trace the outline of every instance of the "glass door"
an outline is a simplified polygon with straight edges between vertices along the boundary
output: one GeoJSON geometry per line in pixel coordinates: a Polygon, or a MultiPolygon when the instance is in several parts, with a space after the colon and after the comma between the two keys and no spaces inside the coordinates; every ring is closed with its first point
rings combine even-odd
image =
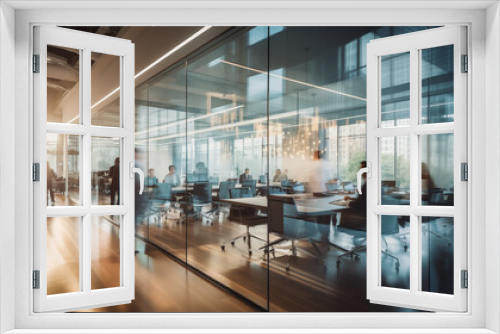
{"type": "Polygon", "coordinates": [[[374,303],[426,310],[466,311],[466,290],[462,285],[462,276],[467,269],[467,228],[467,183],[462,172],[466,170],[467,156],[466,106],[467,102],[466,71],[463,60],[466,56],[466,30],[462,27],[445,27],[370,41],[367,51],[368,70],[367,159],[369,171],[367,175],[367,226],[368,244],[367,267],[367,298],[374,303]],[[399,223],[400,237],[396,243],[388,237],[387,228],[395,222],[399,223]],[[389,195],[384,184],[390,182],[396,186],[389,195]],[[404,247],[404,254],[396,253],[394,247],[404,247]]]}
{"type": "Polygon", "coordinates": [[[134,45],[130,41],[55,27],[35,27],[34,36],[34,175],[34,225],[34,311],[38,312],[79,310],[102,306],[129,303],[134,297],[134,117],[134,45]],[[111,230],[118,235],[119,242],[112,245],[113,251],[104,261],[100,261],[105,254],[101,254],[99,222],[106,220],[113,224],[111,230]],[[105,66],[99,69],[94,66],[96,57],[119,57],[118,66],[105,66]],[[113,276],[100,281],[99,266],[113,266],[113,276]],[[91,77],[98,71],[108,71],[104,77],[109,78],[109,82],[99,82],[91,77]],[[96,113],[111,100],[120,101],[108,107],[104,123],[102,113],[96,113]]]}

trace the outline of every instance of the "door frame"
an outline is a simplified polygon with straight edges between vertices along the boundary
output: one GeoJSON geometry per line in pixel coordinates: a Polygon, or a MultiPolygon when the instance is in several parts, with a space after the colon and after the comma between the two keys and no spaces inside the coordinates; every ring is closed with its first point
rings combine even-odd
{"type": "MultiPolygon", "coordinates": [[[[267,328],[282,328],[283,323],[295,328],[349,328],[353,323],[368,328],[403,328],[408,326],[421,328],[423,332],[431,328],[478,328],[477,332],[483,332],[486,327],[496,330],[499,326],[494,317],[499,314],[498,290],[499,264],[490,264],[488,279],[485,279],[487,269],[483,259],[496,261],[499,250],[498,228],[491,223],[499,214],[498,209],[486,210],[486,191],[496,191],[500,185],[500,179],[494,174],[492,182],[485,183],[485,172],[481,166],[485,166],[486,160],[498,161],[498,144],[486,142],[485,129],[493,132],[495,124],[485,124],[486,116],[493,120],[499,120],[492,108],[486,108],[485,96],[496,97],[499,88],[498,71],[488,76],[490,85],[486,88],[485,56],[494,69],[498,69],[498,40],[498,31],[488,32],[484,29],[484,22],[489,22],[498,28],[498,8],[493,8],[487,16],[486,10],[456,9],[387,10],[381,2],[375,16],[373,9],[320,9],[319,5],[312,11],[314,15],[306,15],[303,9],[265,9],[266,16],[260,11],[243,11],[232,8],[217,11],[211,18],[207,17],[205,8],[150,10],[109,10],[104,23],[102,13],[96,9],[75,10],[69,9],[58,11],[21,10],[16,13],[16,91],[15,102],[16,118],[14,124],[16,132],[15,159],[16,175],[21,175],[15,193],[15,261],[15,276],[17,280],[15,295],[15,327],[20,328],[84,328],[90,326],[94,328],[133,328],[140,317],[144,322],[144,327],[161,328],[167,319],[172,328],[184,327],[194,323],[200,328],[224,328],[255,327],[256,322],[267,328]],[[32,213],[24,208],[33,204],[26,200],[32,190],[32,185],[29,179],[31,163],[32,106],[24,96],[32,96],[29,68],[32,40],[32,25],[41,23],[50,24],[56,22],[69,25],[96,25],[100,23],[122,25],[197,25],[201,23],[219,25],[276,25],[292,23],[298,25],[402,25],[426,25],[459,24],[468,26],[470,44],[468,48],[471,61],[468,92],[469,114],[468,131],[472,134],[468,144],[471,157],[469,166],[471,185],[468,195],[471,199],[468,212],[469,219],[475,227],[468,245],[470,275],[469,302],[469,312],[460,315],[447,313],[433,314],[376,314],[321,314],[271,314],[226,315],[150,314],[85,314],[81,315],[61,314],[38,315],[33,313],[30,284],[31,258],[28,262],[32,241],[32,213]],[[487,144],[493,155],[487,159],[483,149],[487,144]],[[496,49],[487,51],[484,45],[486,40],[488,47],[496,49]],[[485,223],[486,212],[492,220],[485,223]],[[169,17],[176,17],[175,21],[167,22],[169,17]],[[487,253],[485,246],[486,241],[489,248],[487,253]],[[485,283],[489,293],[485,294],[485,283]]],[[[496,192],[488,202],[500,199],[496,192]]],[[[495,100],[492,106],[499,106],[495,100]]]]}

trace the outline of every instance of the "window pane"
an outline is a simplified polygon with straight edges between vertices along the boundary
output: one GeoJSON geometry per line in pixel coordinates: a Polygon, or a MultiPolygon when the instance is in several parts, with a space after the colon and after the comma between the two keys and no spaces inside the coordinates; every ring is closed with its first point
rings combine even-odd
{"type": "Polygon", "coordinates": [[[410,194],[409,190],[410,184],[410,141],[408,136],[401,136],[399,137],[384,137],[380,138],[380,152],[381,174],[381,205],[409,205],[410,194]]]}
{"type": "Polygon", "coordinates": [[[76,135],[71,135],[48,133],[47,136],[47,202],[48,206],[76,206],[80,205],[80,137],[76,135]]]}
{"type": "Polygon", "coordinates": [[[188,217],[187,234],[187,262],[211,277],[267,309],[267,267],[262,263],[264,246],[267,239],[267,219],[261,210],[248,209],[240,219],[235,208],[217,203],[217,189],[222,189],[223,198],[230,198],[229,189],[245,185],[249,196],[257,196],[257,182],[267,171],[264,143],[267,136],[267,52],[267,27],[256,27],[233,38],[203,54],[188,64],[187,73],[187,113],[186,117],[187,137],[186,148],[184,152],[185,160],[186,181],[193,195],[188,201],[186,212],[188,217]]]}
{"type": "Polygon", "coordinates": [[[91,144],[92,168],[91,167],[92,177],[92,205],[118,205],[122,203],[120,193],[121,184],[120,179],[120,138],[92,137],[91,144]]]}
{"type": "Polygon", "coordinates": [[[454,61],[453,45],[449,45],[428,49],[422,49],[421,54],[422,78],[421,123],[424,124],[434,123],[453,122],[454,118],[454,61]]]}
{"type": "Polygon", "coordinates": [[[454,280],[454,219],[451,217],[422,217],[422,291],[449,294],[453,294],[454,280]]]}
{"type": "Polygon", "coordinates": [[[381,109],[380,127],[408,126],[410,123],[410,52],[384,56],[381,57],[381,90],[380,94],[381,102],[381,109]]]}
{"type": "Polygon", "coordinates": [[[454,200],[454,171],[453,162],[454,156],[454,138],[453,134],[436,134],[434,135],[422,135],[420,139],[421,141],[421,157],[422,161],[421,168],[421,178],[422,196],[421,201],[422,205],[449,206],[453,206],[454,200]]]}
{"type": "Polygon", "coordinates": [[[111,219],[105,216],[92,216],[91,221],[91,289],[93,290],[120,286],[120,249],[121,237],[120,233],[121,217],[116,216],[111,219]]]}
{"type": "Polygon", "coordinates": [[[381,253],[381,286],[388,287],[406,289],[410,289],[410,225],[408,216],[402,216],[380,215],[381,229],[381,237],[380,241],[381,253]]]}
{"type": "Polygon", "coordinates": [[[81,291],[80,286],[80,217],[47,217],[47,294],[49,295],[81,291]]]}
{"type": "Polygon", "coordinates": [[[120,57],[96,52],[91,52],[91,115],[91,124],[101,126],[120,127],[120,84],[120,57]],[[112,92],[113,96],[109,96],[112,92]]]}
{"type": "Polygon", "coordinates": [[[70,48],[48,45],[47,48],[47,122],[59,123],[80,124],[80,50],[70,48]]]}
{"type": "Polygon", "coordinates": [[[149,137],[149,142],[141,140],[135,142],[142,144],[148,143],[149,150],[148,159],[148,175],[146,179],[146,190],[150,198],[148,209],[149,216],[137,227],[140,231],[144,226],[148,226],[150,240],[184,261],[186,260],[186,235],[187,225],[181,221],[185,216],[184,210],[186,195],[186,189],[183,185],[186,175],[186,158],[185,154],[186,142],[186,70],[184,66],[177,70],[171,71],[154,82],[148,87],[149,96],[148,119],[149,126],[145,132],[139,132],[141,136],[147,133],[149,137]]]}

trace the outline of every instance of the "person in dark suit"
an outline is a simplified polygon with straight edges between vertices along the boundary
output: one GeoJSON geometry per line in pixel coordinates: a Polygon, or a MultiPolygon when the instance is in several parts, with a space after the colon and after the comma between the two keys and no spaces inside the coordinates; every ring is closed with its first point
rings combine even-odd
{"type": "Polygon", "coordinates": [[[110,167],[109,172],[109,176],[111,177],[110,192],[111,201],[110,205],[119,205],[120,203],[120,173],[119,158],[118,156],[115,160],[114,165],[110,167]],[[115,203],[115,199],[116,197],[116,201],[115,203]]]}
{"type": "Polygon", "coordinates": [[[54,181],[56,177],[56,175],[52,168],[51,170],[50,164],[47,160],[47,191],[49,192],[50,196],[50,205],[54,205],[55,204],[53,187],[54,185],[54,181]]]}
{"type": "Polygon", "coordinates": [[[241,174],[239,177],[239,181],[240,185],[243,181],[247,181],[252,180],[252,176],[249,173],[249,168],[245,168],[244,174],[241,174]]]}

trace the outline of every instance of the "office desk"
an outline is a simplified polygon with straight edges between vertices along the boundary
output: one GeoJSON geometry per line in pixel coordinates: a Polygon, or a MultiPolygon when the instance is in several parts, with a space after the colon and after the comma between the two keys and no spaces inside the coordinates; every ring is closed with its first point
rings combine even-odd
{"type": "MultiPolygon", "coordinates": [[[[330,204],[330,202],[336,200],[335,196],[329,197],[314,197],[309,194],[301,194],[299,195],[279,195],[282,196],[291,196],[295,198],[298,212],[304,215],[313,217],[329,215],[343,210],[349,207],[330,204]]],[[[224,199],[220,202],[236,206],[256,208],[262,210],[267,210],[268,206],[267,196],[262,196],[260,197],[255,197],[232,199],[224,199]]]]}
{"type": "MultiPolygon", "coordinates": [[[[186,186],[182,186],[172,187],[170,191],[174,194],[183,193],[187,192],[190,193],[193,191],[193,185],[190,185],[186,186]]],[[[267,187],[267,184],[260,183],[256,183],[256,188],[263,188],[267,187]]],[[[272,182],[268,185],[271,186],[280,186],[280,182],[272,182]]],[[[219,189],[219,185],[213,186],[212,187],[212,191],[218,191],[219,189]]],[[[238,183],[234,186],[239,189],[242,185],[238,183]]]]}

